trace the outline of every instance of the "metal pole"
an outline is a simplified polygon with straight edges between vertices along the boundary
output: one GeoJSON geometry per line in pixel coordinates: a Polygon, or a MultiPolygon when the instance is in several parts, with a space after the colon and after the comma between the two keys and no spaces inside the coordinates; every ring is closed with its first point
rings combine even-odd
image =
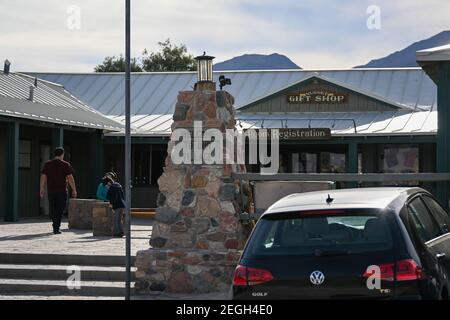
{"type": "Polygon", "coordinates": [[[131,141],[130,118],[130,36],[130,4],[131,0],[126,0],[125,38],[125,54],[126,58],[125,69],[125,120],[126,124],[125,133],[125,194],[126,202],[125,215],[126,251],[126,292],[125,299],[130,301],[131,291],[131,219],[130,215],[131,203],[131,141]]]}

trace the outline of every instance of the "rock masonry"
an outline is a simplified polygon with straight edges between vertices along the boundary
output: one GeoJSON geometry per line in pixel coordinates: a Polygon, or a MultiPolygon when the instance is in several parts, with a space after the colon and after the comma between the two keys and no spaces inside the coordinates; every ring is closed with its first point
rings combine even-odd
{"type": "MultiPolygon", "coordinates": [[[[137,269],[135,274],[136,278],[135,289],[136,293],[193,293],[224,292],[230,289],[233,273],[248,235],[249,230],[241,224],[239,217],[241,210],[239,184],[231,178],[232,172],[245,170],[244,166],[227,164],[202,165],[188,164],[176,165],[172,163],[170,155],[175,142],[171,141],[168,146],[168,153],[163,174],[158,181],[160,192],[158,197],[156,214],[150,241],[150,248],[137,253],[135,265],[137,269]]],[[[214,83],[197,83],[194,91],[185,91],[179,93],[173,119],[172,132],[177,128],[193,129],[194,121],[201,121],[203,129],[215,128],[223,132],[227,129],[235,129],[234,98],[225,91],[216,91],[214,83]]]]}

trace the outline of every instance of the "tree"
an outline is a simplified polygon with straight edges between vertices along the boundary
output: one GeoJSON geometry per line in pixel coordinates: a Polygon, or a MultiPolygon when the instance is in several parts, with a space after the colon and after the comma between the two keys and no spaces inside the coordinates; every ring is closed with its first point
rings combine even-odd
{"type": "MultiPolygon", "coordinates": [[[[135,58],[131,59],[131,72],[140,72],[144,71],[153,72],[176,71],[196,71],[196,63],[193,55],[187,53],[187,49],[184,44],[176,45],[171,44],[170,39],[168,39],[163,42],[157,42],[160,47],[159,51],[149,53],[145,48],[141,58],[135,58]]],[[[119,57],[114,56],[105,58],[103,62],[94,68],[95,72],[125,72],[125,58],[120,54],[119,57]]]]}
{"type": "MultiPolygon", "coordinates": [[[[121,55],[118,56],[120,57],[113,56],[109,57],[109,56],[105,58],[103,62],[95,67],[94,70],[96,72],[125,72],[125,58],[121,55]]],[[[141,72],[143,71],[141,66],[136,58],[132,58],[130,62],[131,70],[133,72],[141,72]]]]}
{"type": "Polygon", "coordinates": [[[143,53],[142,64],[142,68],[146,71],[152,72],[171,71],[196,71],[196,64],[193,55],[188,54],[186,46],[184,44],[180,44],[179,46],[171,44],[170,39],[163,42],[157,42],[161,49],[157,52],[153,52],[149,54],[146,48],[143,53]]]}

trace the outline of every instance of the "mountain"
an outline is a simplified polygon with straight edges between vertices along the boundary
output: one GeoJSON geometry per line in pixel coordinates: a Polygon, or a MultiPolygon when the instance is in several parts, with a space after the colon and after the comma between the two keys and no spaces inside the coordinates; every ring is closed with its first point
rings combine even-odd
{"type": "Polygon", "coordinates": [[[283,69],[302,69],[298,66],[287,57],[276,53],[268,55],[256,54],[246,54],[218,63],[213,66],[214,70],[218,70],[222,71],[227,70],[260,70],[283,69]]]}
{"type": "Polygon", "coordinates": [[[373,68],[396,67],[417,67],[416,58],[416,51],[449,44],[450,44],[450,29],[439,33],[427,39],[413,43],[413,44],[400,51],[395,52],[385,57],[378,59],[371,60],[368,64],[362,66],[358,66],[354,68],[373,68]]]}

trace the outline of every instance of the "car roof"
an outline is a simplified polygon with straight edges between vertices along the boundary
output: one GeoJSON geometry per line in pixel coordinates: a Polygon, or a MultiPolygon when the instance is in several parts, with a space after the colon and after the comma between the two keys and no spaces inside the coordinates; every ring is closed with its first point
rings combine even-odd
{"type": "Polygon", "coordinates": [[[279,200],[269,207],[263,215],[274,213],[313,210],[338,209],[384,209],[390,207],[397,208],[403,205],[409,196],[421,192],[428,192],[420,188],[412,187],[380,187],[376,188],[364,188],[346,189],[326,190],[291,194],[279,200]],[[329,205],[327,202],[328,194],[333,200],[329,205]]]}

